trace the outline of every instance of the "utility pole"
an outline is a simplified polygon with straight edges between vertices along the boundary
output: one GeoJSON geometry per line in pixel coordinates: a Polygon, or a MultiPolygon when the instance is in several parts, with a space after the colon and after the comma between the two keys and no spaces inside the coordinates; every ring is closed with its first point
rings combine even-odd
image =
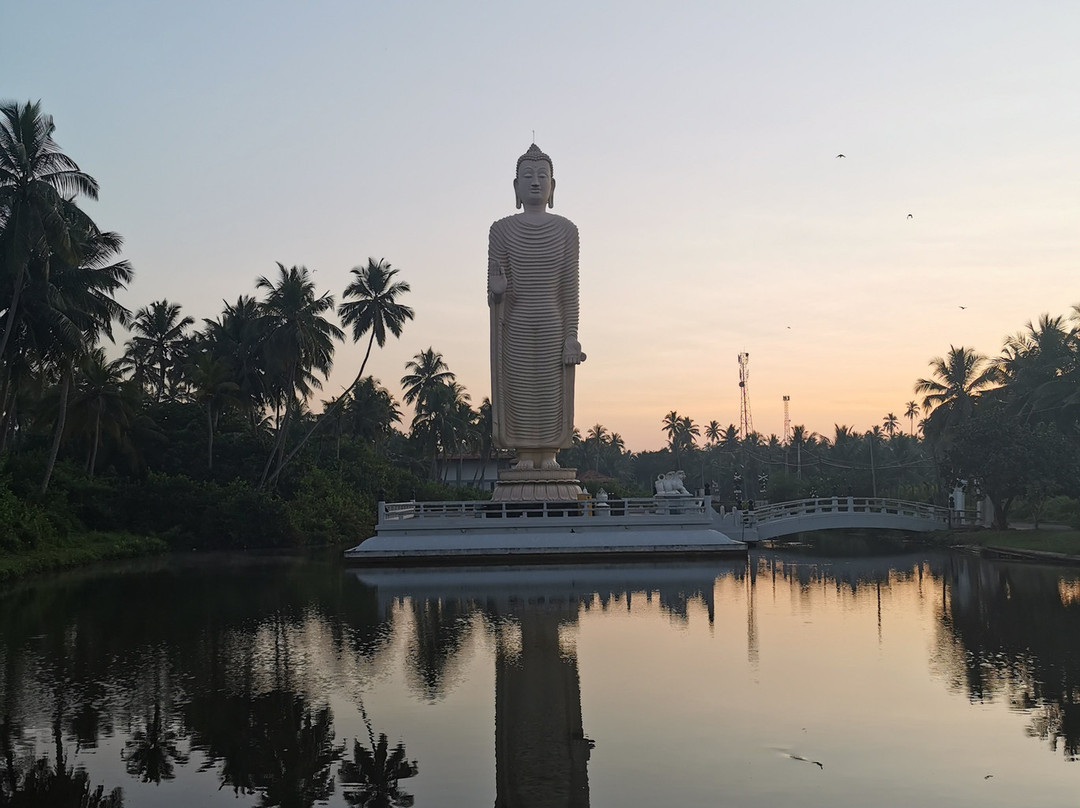
{"type": "Polygon", "coordinates": [[[877,499],[876,479],[876,475],[874,461],[873,444],[874,446],[874,437],[871,435],[869,439],[870,451],[870,462],[872,477],[872,483],[873,497],[877,499]]]}

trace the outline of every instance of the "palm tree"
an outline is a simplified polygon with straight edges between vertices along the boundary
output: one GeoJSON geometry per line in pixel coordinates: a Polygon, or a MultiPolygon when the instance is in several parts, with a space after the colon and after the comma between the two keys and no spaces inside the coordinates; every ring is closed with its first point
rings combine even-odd
{"type": "Polygon", "coordinates": [[[604,448],[605,453],[610,457],[610,461],[608,469],[612,476],[619,476],[625,469],[624,455],[625,449],[625,441],[619,433],[611,432],[604,448]]]}
{"type": "Polygon", "coordinates": [[[268,402],[268,383],[264,350],[268,321],[254,296],[239,296],[235,304],[226,303],[219,320],[206,319],[202,339],[214,357],[225,362],[229,370],[231,380],[237,384],[235,395],[238,405],[247,415],[253,430],[258,420],[257,416],[268,402]]]}
{"type": "Polygon", "coordinates": [[[315,376],[316,371],[326,378],[332,368],[334,351],[333,340],[343,338],[343,331],[322,315],[334,309],[334,297],[328,293],[318,295],[310,272],[303,265],[287,268],[278,262],[279,273],[276,281],[260,276],[255,287],[268,293],[260,307],[266,317],[265,352],[271,395],[281,413],[277,425],[277,437],[260,482],[260,488],[276,479],[284,465],[286,436],[291,420],[297,417],[314,389],[321,389],[321,383],[315,376]],[[278,464],[271,479],[269,471],[276,456],[278,464]]]}
{"type": "Polygon", "coordinates": [[[687,416],[679,418],[677,434],[678,439],[683,448],[690,449],[696,447],[696,440],[700,435],[700,429],[698,425],[694,423],[691,417],[687,416]]]}
{"type": "Polygon", "coordinates": [[[96,200],[98,192],[97,182],[79,169],[76,163],[61,152],[52,137],[55,127],[51,117],[41,112],[40,103],[27,102],[23,107],[11,102],[0,103],[0,298],[9,301],[2,316],[4,323],[0,338],[0,362],[6,361],[10,338],[21,313],[22,299],[36,256],[45,260],[54,253],[72,266],[80,264],[79,241],[72,235],[96,233],[97,227],[73,202],[80,194],[96,200]]]}
{"type": "Polygon", "coordinates": [[[594,462],[594,471],[599,473],[599,462],[601,453],[608,440],[608,434],[606,428],[601,424],[598,423],[589,429],[586,436],[585,443],[586,447],[592,451],[594,462]]]}
{"type": "Polygon", "coordinates": [[[401,378],[400,383],[404,389],[403,399],[406,404],[416,404],[418,409],[422,408],[427,397],[439,387],[455,380],[455,374],[450,371],[441,354],[430,347],[416,354],[406,365],[407,374],[401,378]]]}
{"type": "Polygon", "coordinates": [[[899,420],[896,415],[890,412],[883,418],[883,427],[886,434],[891,438],[896,432],[899,425],[899,420]]]}
{"type": "MultiPolygon", "coordinates": [[[[1067,345],[1070,354],[1063,359],[1057,375],[1041,383],[1033,392],[1030,399],[1031,412],[1040,420],[1055,420],[1063,431],[1070,431],[1080,420],[1080,325],[1070,329],[1067,345]]],[[[1073,308],[1080,311],[1080,305],[1073,308]]]]}
{"type": "Polygon", "coordinates": [[[355,278],[344,290],[343,298],[358,298],[341,304],[337,310],[345,326],[352,326],[353,343],[358,342],[365,333],[370,332],[367,348],[357,376],[341,396],[337,397],[315,422],[280,465],[274,476],[298,453],[324,421],[334,419],[338,411],[361,381],[373,344],[377,342],[380,348],[385,345],[387,330],[396,337],[400,337],[405,321],[413,319],[415,312],[409,307],[395,301],[398,296],[411,290],[408,283],[391,281],[398,271],[382,258],[377,262],[370,258],[366,267],[354,267],[351,271],[355,278]]]}
{"type": "Polygon", "coordinates": [[[723,431],[719,424],[716,420],[711,420],[705,430],[705,437],[709,445],[716,445],[722,437],[723,431]]]}
{"type": "Polygon", "coordinates": [[[131,327],[134,335],[127,344],[130,364],[133,368],[140,368],[146,375],[142,379],[136,374],[137,381],[144,382],[158,404],[165,397],[169,371],[175,367],[182,367],[182,356],[186,329],[194,323],[193,317],[180,315],[181,306],[162,299],[136,311],[131,327]]]}
{"type": "Polygon", "coordinates": [[[802,462],[802,449],[807,441],[807,433],[805,425],[794,425],[792,428],[791,443],[796,449],[796,470],[797,478],[801,480],[802,462]]]}
{"type": "Polygon", "coordinates": [[[481,461],[478,466],[474,481],[487,470],[487,463],[492,456],[493,444],[493,418],[490,398],[484,397],[477,411],[476,428],[479,439],[481,461]]]}
{"type": "Polygon", "coordinates": [[[663,417],[662,424],[662,428],[668,439],[669,447],[675,456],[676,466],[680,466],[680,447],[678,439],[681,419],[677,412],[678,411],[672,410],[663,417]]]}
{"type": "MultiPolygon", "coordinates": [[[[52,441],[40,492],[47,491],[63,434],[75,366],[92,351],[102,334],[112,339],[112,320],[127,324],[131,315],[113,296],[133,278],[133,272],[127,261],[112,262],[123,241],[116,233],[102,233],[90,224],[81,229],[78,221],[73,221],[68,231],[68,238],[80,260],[74,265],[58,252],[44,258],[45,272],[27,275],[21,327],[17,330],[15,344],[36,357],[39,367],[53,372],[59,381],[60,401],[54,424],[52,441]]],[[[20,363],[13,363],[7,371],[20,367],[20,363]]]]}
{"type": "Polygon", "coordinates": [[[126,440],[129,429],[135,418],[139,400],[135,385],[124,378],[121,360],[108,361],[102,348],[93,349],[81,362],[75,382],[75,392],[69,404],[71,431],[83,434],[87,442],[85,469],[90,477],[94,476],[103,434],[110,436],[118,445],[126,440]]]}
{"type": "Polygon", "coordinates": [[[206,409],[208,434],[207,443],[207,470],[213,470],[213,448],[214,436],[220,417],[224,410],[238,402],[239,385],[233,380],[228,363],[223,359],[215,358],[210,351],[203,351],[186,366],[186,372],[194,397],[206,409]]]}
{"type": "Polygon", "coordinates": [[[345,407],[345,412],[351,422],[353,435],[378,451],[390,435],[394,424],[401,421],[401,413],[394,398],[381,384],[379,380],[368,375],[355,387],[351,399],[345,407]]]}
{"type": "Polygon", "coordinates": [[[721,444],[727,450],[733,452],[739,448],[739,429],[733,424],[729,424],[723,431],[721,435],[721,444]]]}
{"type": "Polygon", "coordinates": [[[367,267],[354,267],[350,272],[356,277],[344,290],[343,297],[349,302],[343,302],[338,310],[344,325],[352,327],[352,337],[355,344],[366,333],[371,331],[366,352],[356,379],[350,389],[361,379],[373,344],[377,342],[380,348],[385,346],[387,331],[400,338],[405,321],[413,319],[414,313],[410,307],[396,302],[396,298],[411,290],[407,282],[391,282],[399,270],[392,268],[383,258],[376,262],[369,257],[367,267]]]}
{"type": "Polygon", "coordinates": [[[438,478],[438,457],[440,453],[448,454],[459,450],[462,443],[469,441],[475,420],[475,416],[468,404],[469,396],[463,387],[455,381],[451,380],[433,386],[420,398],[416,399],[416,411],[412,425],[412,434],[421,444],[429,448],[432,454],[431,471],[433,480],[438,478]]]}
{"type": "Polygon", "coordinates": [[[912,437],[914,436],[914,419],[918,417],[920,413],[920,408],[918,404],[915,400],[907,401],[904,417],[909,418],[909,432],[912,437]]]}
{"type": "Polygon", "coordinates": [[[1077,352],[1076,329],[1067,326],[1063,317],[1052,317],[1043,313],[1036,324],[1029,321],[1025,330],[1005,340],[1002,356],[994,362],[1001,374],[1001,380],[1005,385],[1014,410],[1026,417],[1040,417],[1048,400],[1039,392],[1058,387],[1054,382],[1075,370],[1080,357],[1077,352]]]}
{"type": "Polygon", "coordinates": [[[967,348],[951,346],[946,358],[936,357],[929,362],[934,378],[917,380],[914,392],[924,394],[922,406],[927,413],[925,433],[935,438],[941,438],[950,427],[966,419],[972,413],[977,395],[998,380],[998,369],[989,363],[985,357],[967,348]]]}

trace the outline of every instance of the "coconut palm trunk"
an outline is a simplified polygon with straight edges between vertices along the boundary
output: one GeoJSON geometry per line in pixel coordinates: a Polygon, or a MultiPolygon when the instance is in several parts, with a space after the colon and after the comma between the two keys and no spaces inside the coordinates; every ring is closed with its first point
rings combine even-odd
{"type": "Polygon", "coordinates": [[[13,295],[5,316],[5,324],[3,334],[0,338],[0,361],[6,356],[6,350],[16,317],[20,300],[25,274],[25,262],[19,261],[17,265],[13,295]]]}
{"type": "Polygon", "coordinates": [[[71,361],[68,360],[61,371],[62,381],[58,413],[45,472],[39,492],[43,494],[47,492],[57,457],[65,425],[68,399],[72,380],[72,372],[71,361]]]}
{"type": "Polygon", "coordinates": [[[212,403],[207,403],[208,442],[207,446],[208,466],[208,471],[212,471],[213,463],[213,448],[214,434],[216,423],[213,413],[213,407],[212,403]]]}
{"type": "Polygon", "coordinates": [[[97,457],[101,441],[101,411],[103,405],[100,398],[96,404],[94,432],[90,458],[88,466],[88,473],[89,477],[93,478],[95,473],[97,457]]]}
{"type": "MultiPolygon", "coordinates": [[[[375,333],[373,329],[359,372],[350,386],[317,418],[315,422],[290,453],[279,464],[267,481],[267,485],[274,485],[282,470],[306,444],[323,422],[334,416],[363,378],[363,374],[375,339],[375,333]]],[[[338,439],[338,456],[340,456],[340,433],[338,439]]]]}

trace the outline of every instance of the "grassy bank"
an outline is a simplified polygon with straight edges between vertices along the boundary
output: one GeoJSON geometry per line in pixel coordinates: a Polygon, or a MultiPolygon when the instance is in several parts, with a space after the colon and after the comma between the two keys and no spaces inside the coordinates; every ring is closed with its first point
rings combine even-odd
{"type": "Polygon", "coordinates": [[[97,562],[150,555],[167,551],[169,547],[163,539],[108,532],[92,532],[59,540],[44,542],[39,546],[15,552],[0,552],[0,581],[10,580],[25,575],[81,566],[97,562]]]}
{"type": "Polygon", "coordinates": [[[960,545],[999,548],[1032,552],[1045,552],[1076,556],[1080,563],[1080,529],[1054,530],[1038,529],[1040,530],[988,530],[953,532],[943,534],[943,538],[951,545],[960,545]]]}

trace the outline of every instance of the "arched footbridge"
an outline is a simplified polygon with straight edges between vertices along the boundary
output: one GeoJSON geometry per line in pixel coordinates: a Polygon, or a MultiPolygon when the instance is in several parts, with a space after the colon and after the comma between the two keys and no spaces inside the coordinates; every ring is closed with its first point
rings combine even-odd
{"type": "Polygon", "coordinates": [[[872,529],[925,532],[950,528],[950,511],[946,508],[927,504],[886,498],[831,497],[805,499],[762,506],[750,512],[736,512],[717,517],[716,526],[732,538],[752,541],[771,539],[808,531],[839,529],[872,529]]]}

